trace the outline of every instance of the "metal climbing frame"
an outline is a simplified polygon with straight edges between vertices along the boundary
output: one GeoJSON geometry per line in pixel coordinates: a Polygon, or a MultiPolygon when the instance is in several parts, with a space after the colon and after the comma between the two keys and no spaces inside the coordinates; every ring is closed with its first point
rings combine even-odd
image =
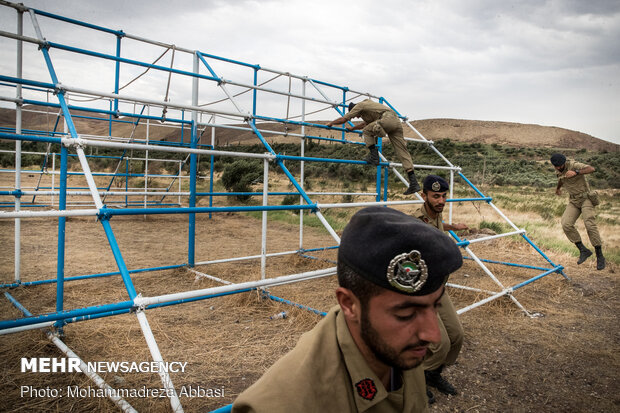
{"type": "MultiPolygon", "coordinates": [[[[452,233],[456,241],[498,286],[501,291],[489,291],[450,284],[455,288],[473,289],[489,296],[458,311],[462,313],[504,295],[529,314],[511,293],[551,273],[562,273],[563,267],[555,264],[518,228],[478,189],[384,98],[304,76],[296,75],[159,42],[1,0],[0,5],[17,11],[16,32],[0,31],[0,36],[16,41],[16,76],[0,75],[0,100],[15,103],[16,129],[0,131],[0,138],[15,141],[15,186],[9,191],[0,191],[0,196],[11,197],[14,211],[0,211],[0,219],[13,219],[15,223],[15,270],[13,282],[2,284],[4,288],[56,283],[56,312],[31,314],[7,292],[5,297],[24,313],[24,317],[0,321],[0,334],[39,328],[50,329],[49,336],[65,354],[75,354],[58,339],[57,334],[68,323],[122,314],[134,311],[154,361],[164,361],[150,328],[145,310],[333,275],[336,267],[267,279],[265,268],[269,257],[293,254],[309,254],[316,250],[337,248],[340,238],[323,215],[323,210],[378,205],[409,205],[422,203],[421,197],[407,201],[388,201],[388,175],[390,171],[407,186],[407,180],[398,172],[399,163],[390,162],[381,154],[382,162],[376,169],[375,192],[312,192],[305,189],[304,166],[306,162],[365,164],[363,160],[329,159],[306,156],[306,143],[309,139],[352,145],[364,145],[349,139],[345,128],[331,128],[308,119],[312,117],[332,117],[342,115],[349,101],[361,97],[374,99],[391,107],[418,137],[409,141],[429,146],[443,165],[414,165],[418,169],[443,170],[450,174],[449,222],[454,202],[485,202],[515,230],[504,234],[468,241],[452,233]],[[154,268],[128,269],[109,222],[115,215],[185,214],[189,216],[187,262],[154,268]],[[260,254],[198,262],[195,257],[196,215],[231,211],[262,211],[262,240],[260,254]],[[118,268],[115,272],[65,277],[65,220],[72,216],[95,216],[103,228],[118,268]],[[58,249],[56,278],[24,281],[20,271],[20,221],[34,217],[58,218],[58,249]],[[214,191],[214,158],[222,156],[261,160],[263,167],[263,191],[237,194],[263,197],[261,205],[217,206],[214,199],[234,194],[214,191]],[[135,290],[132,274],[180,267],[220,282],[221,286],[147,297],[135,290]],[[64,284],[72,280],[120,275],[128,294],[128,300],[81,308],[66,309],[63,302],[64,284]],[[522,237],[548,263],[548,268],[479,259],[470,248],[471,244],[514,235],[522,237]],[[21,181],[22,141],[41,142],[60,147],[59,153],[42,153],[44,173],[51,157],[53,166],[52,185],[24,190],[21,181]],[[267,212],[278,210],[299,211],[299,247],[293,250],[267,254],[267,212]],[[68,25],[115,40],[114,54],[47,40],[39,23],[40,17],[56,25],[68,25]],[[261,259],[261,279],[234,284],[196,270],[197,266],[251,259],[261,259]],[[81,73],[92,73],[88,65],[95,63],[99,71],[108,65],[113,93],[79,86],[79,79],[52,58],[52,52],[71,57],[71,65],[87,65],[81,73]],[[216,149],[216,131],[225,129],[254,134],[266,150],[263,154],[216,149]],[[85,148],[106,148],[116,150],[120,155],[111,157],[117,164],[106,185],[97,186],[85,148]],[[156,158],[178,164],[178,173],[168,176],[171,182],[164,190],[149,190],[148,179],[157,175],[148,172],[152,153],[180,156],[182,160],[156,158]],[[305,250],[303,241],[304,211],[315,214],[334,240],[335,245],[305,250]],[[24,104],[59,110],[53,131],[22,130],[24,104]],[[506,287],[487,267],[489,263],[510,265],[537,271],[538,275],[516,285],[506,287]],[[41,56],[51,82],[23,77],[23,53],[24,43],[41,56]],[[300,140],[300,156],[277,154],[268,142],[267,135],[283,135],[300,140]],[[132,173],[127,165],[132,151],[144,152],[144,172],[134,174],[145,178],[145,188],[130,188],[127,183],[132,173]],[[92,136],[79,133],[75,120],[81,117],[108,123],[108,136],[92,136]],[[288,192],[269,192],[269,164],[276,165],[295,189],[288,192]],[[181,143],[148,138],[151,124],[176,128],[181,133],[181,143]],[[197,192],[198,156],[209,157],[208,192],[197,192]],[[69,156],[76,157],[81,169],[79,176],[87,181],[86,190],[68,185],[73,173],[68,170],[69,156]],[[369,202],[341,203],[323,203],[314,201],[324,195],[353,195],[370,198],[369,202]],[[128,52],[121,53],[121,46],[135,53],[142,49],[164,51],[152,63],[126,57],[128,52]],[[453,199],[455,175],[478,194],[471,198],[453,199]],[[269,200],[283,195],[299,195],[299,205],[275,205],[269,200]],[[114,126],[120,123],[133,125],[129,137],[114,137],[114,126]],[[144,86],[163,78],[164,98],[154,98],[157,92],[144,86]],[[23,35],[23,14],[30,16],[35,36],[23,35]],[[172,192],[173,182],[189,179],[189,190],[172,192]],[[58,196],[56,210],[54,202],[43,204],[35,202],[35,196],[58,196]],[[296,178],[285,165],[287,161],[300,163],[300,175],[296,178]],[[68,199],[88,194],[89,204],[69,204],[68,199]],[[112,190],[113,181],[120,176],[125,178],[125,188],[112,190]],[[130,196],[143,196],[144,201],[139,208],[126,200],[130,196]],[[171,206],[161,203],[166,196],[176,196],[180,200],[171,206]],[[116,196],[125,197],[125,201],[109,206],[105,201],[116,196]],[[169,51],[171,55],[169,67],[158,63],[169,51]],[[220,73],[230,73],[246,82],[225,79],[220,73]],[[209,206],[197,206],[198,197],[209,198],[209,206]],[[187,93],[180,87],[171,93],[173,82],[186,86],[187,93]],[[56,97],[58,103],[40,98],[51,93],[56,97]],[[207,131],[211,131],[209,144],[201,142],[207,131]],[[22,205],[23,196],[34,196],[31,202],[22,205]],[[61,117],[64,128],[62,132],[56,130],[61,117]],[[138,125],[145,126],[144,137],[137,129],[138,125]],[[120,87],[122,77],[132,79],[120,87]],[[15,90],[15,97],[7,96],[6,91],[15,90]],[[189,133],[189,143],[183,140],[184,133],[189,133]],[[182,175],[187,163],[188,175],[182,175]]],[[[169,375],[162,371],[160,379],[171,395],[170,402],[174,412],[183,410],[169,375]]],[[[316,310],[268,294],[269,298],[321,313],[316,310]]],[[[124,410],[132,411],[125,400],[113,400],[124,410]]],[[[92,377],[99,386],[108,386],[100,378],[92,377]]]]}

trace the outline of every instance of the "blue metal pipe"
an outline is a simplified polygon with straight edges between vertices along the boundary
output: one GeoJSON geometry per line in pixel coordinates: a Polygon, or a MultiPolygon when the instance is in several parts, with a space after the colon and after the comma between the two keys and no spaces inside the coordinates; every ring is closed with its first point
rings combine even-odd
{"type": "Polygon", "coordinates": [[[511,287],[513,291],[518,289],[535,281],[548,275],[552,273],[561,271],[564,267],[560,265],[546,271],[539,275],[521,283],[511,287]]]}
{"type": "MultiPolygon", "coordinates": [[[[121,116],[134,118],[154,120],[157,121],[161,121],[163,117],[142,115],[126,112],[115,112],[108,110],[99,109],[83,107],[72,105],[68,105],[68,108],[72,110],[77,110],[86,112],[117,116],[121,116]]],[[[24,104],[31,104],[56,108],[61,108],[60,104],[51,103],[27,99],[24,99],[24,104]]],[[[185,121],[181,119],[171,118],[166,117],[166,121],[168,122],[184,124],[182,123],[189,123],[189,121],[185,121]]],[[[115,119],[114,122],[125,123],[131,123],[131,121],[126,121],[119,119],[115,119]]],[[[93,118],[95,119],[105,121],[103,118],[93,118]]]]}
{"type": "Polygon", "coordinates": [[[125,263],[119,248],[113,232],[111,226],[107,217],[101,217],[100,220],[106,234],[107,238],[115,259],[125,286],[131,300],[133,300],[137,295],[136,291],[125,263]]]}
{"type": "Polygon", "coordinates": [[[50,137],[48,136],[26,135],[22,135],[0,132],[0,138],[5,139],[27,141],[40,142],[61,144],[62,142],[61,138],[50,137]]]}
{"type": "MultiPolygon", "coordinates": [[[[349,160],[345,159],[325,158],[309,157],[303,156],[305,157],[290,155],[283,155],[277,154],[277,159],[289,160],[298,161],[324,162],[333,163],[356,164],[362,164],[366,166],[367,162],[362,160],[349,160]]],[[[380,165],[387,166],[388,164],[384,162],[381,162],[380,165]]]]}
{"type": "Polygon", "coordinates": [[[312,82],[323,85],[338,89],[344,90],[345,91],[349,91],[349,89],[348,87],[344,87],[329,83],[315,79],[311,79],[312,82]]]}
{"type": "Polygon", "coordinates": [[[232,411],[232,404],[230,404],[225,406],[224,406],[210,412],[211,413],[231,413],[232,411]]]}
{"type": "Polygon", "coordinates": [[[9,300],[9,302],[13,305],[25,315],[28,317],[32,316],[32,313],[31,313],[8,292],[4,292],[5,297],[9,300]]]}
{"type": "MultiPolygon", "coordinates": [[[[458,172],[458,175],[473,189],[482,197],[486,198],[484,194],[468,179],[460,172],[458,172]]],[[[489,202],[491,201],[486,201],[489,202]]]]}
{"type": "Polygon", "coordinates": [[[208,70],[214,78],[218,79],[218,82],[222,80],[216,75],[216,74],[211,67],[206,61],[203,56],[201,52],[197,51],[196,52],[196,53],[198,57],[203,63],[208,70]]]}
{"type": "Polygon", "coordinates": [[[0,321],[0,330],[17,327],[67,319],[68,318],[92,314],[96,314],[115,310],[128,309],[133,307],[133,301],[125,301],[123,302],[87,307],[71,310],[64,310],[60,312],[46,313],[41,315],[17,319],[0,321]]]}
{"type": "MultiPolygon", "coordinates": [[[[66,223],[66,217],[59,217],[58,224],[57,257],[57,272],[56,295],[56,311],[63,311],[64,284],[65,245],[66,223]]],[[[63,146],[61,149],[61,154],[60,158],[61,162],[60,169],[60,182],[59,205],[59,210],[66,210],[67,190],[67,149],[63,146]]],[[[62,326],[57,324],[57,328],[62,326]]]]}
{"type": "MultiPolygon", "coordinates": [[[[116,60],[115,69],[115,79],[114,94],[118,94],[119,90],[120,74],[120,62],[116,60]]],[[[122,35],[117,35],[117,40],[116,57],[120,59],[121,51],[121,43],[122,35]]],[[[118,98],[114,98],[114,106],[113,111],[118,113],[118,98]]],[[[110,137],[111,135],[111,127],[112,123],[110,121],[110,137]]]]}
{"type": "MultiPolygon", "coordinates": [[[[491,260],[478,258],[480,261],[493,264],[499,264],[508,266],[519,267],[529,269],[533,269],[538,270],[545,271],[549,268],[526,265],[508,262],[506,262],[491,260]]],[[[464,256],[463,255],[463,259],[474,260],[472,257],[464,256]]]]}
{"type": "Polygon", "coordinates": [[[263,297],[278,302],[286,304],[305,310],[309,311],[322,316],[326,316],[327,314],[328,313],[313,308],[278,297],[270,294],[266,292],[263,292],[263,297]]]}
{"type": "MultiPolygon", "coordinates": [[[[548,262],[552,265],[552,266],[557,267],[557,265],[553,263],[551,259],[547,257],[541,249],[528,238],[526,234],[521,234],[524,239],[548,262]]],[[[567,280],[571,279],[562,271],[560,271],[560,274],[566,278],[567,280]]]]}
{"type": "Polygon", "coordinates": [[[58,20],[93,29],[120,36],[125,36],[123,31],[114,30],[100,26],[95,25],[87,23],[73,19],[36,9],[31,9],[37,14],[58,20]]]}
{"type": "MultiPolygon", "coordinates": [[[[99,278],[110,276],[118,275],[122,274],[118,271],[115,272],[99,273],[69,277],[65,277],[64,281],[66,282],[82,280],[86,279],[99,278]]],[[[52,284],[56,282],[56,279],[48,279],[44,280],[7,284],[1,284],[0,288],[13,288],[21,286],[30,286],[37,285],[52,284]]],[[[137,269],[127,271],[131,274],[135,274],[145,272],[159,271],[186,267],[186,264],[180,264],[176,265],[137,269]]]]}
{"type": "Polygon", "coordinates": [[[53,42],[47,42],[47,46],[76,53],[100,58],[134,65],[182,75],[215,81],[220,81],[220,79],[187,71],[167,67],[143,62],[131,59],[124,58],[102,53],[90,51],[85,49],[69,46],[53,42]]]}
{"type": "MultiPolygon", "coordinates": [[[[193,268],[195,263],[195,243],[196,231],[195,227],[196,217],[195,213],[190,213],[189,216],[188,241],[188,263],[189,267],[193,268]]],[[[193,152],[190,156],[190,185],[189,208],[195,208],[196,204],[196,187],[197,165],[197,155],[193,152]]],[[[195,148],[197,140],[197,126],[195,122],[192,122],[191,135],[191,147],[195,148]]]]}

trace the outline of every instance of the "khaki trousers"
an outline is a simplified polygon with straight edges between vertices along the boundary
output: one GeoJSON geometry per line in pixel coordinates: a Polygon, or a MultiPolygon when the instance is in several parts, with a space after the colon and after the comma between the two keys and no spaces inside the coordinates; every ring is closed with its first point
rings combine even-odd
{"type": "Polygon", "coordinates": [[[595,219],[595,209],[590,200],[586,198],[580,208],[571,202],[569,202],[562,216],[561,221],[562,229],[569,240],[573,243],[581,242],[581,237],[575,226],[575,224],[580,215],[582,216],[591,245],[595,247],[603,245],[601,239],[595,219]]]}
{"type": "Polygon", "coordinates": [[[413,170],[414,167],[412,161],[411,156],[407,148],[404,138],[403,130],[401,122],[393,112],[386,111],[380,120],[372,122],[364,127],[363,132],[364,140],[367,146],[376,145],[378,137],[388,136],[398,158],[402,164],[405,171],[413,170]]]}
{"type": "Polygon", "coordinates": [[[464,331],[462,325],[459,320],[456,310],[446,290],[440,301],[440,306],[438,310],[438,316],[439,326],[441,333],[441,342],[437,345],[432,343],[429,347],[429,353],[423,363],[424,370],[434,370],[443,365],[449,365],[454,364],[459,354],[463,344],[464,336],[464,331]]]}

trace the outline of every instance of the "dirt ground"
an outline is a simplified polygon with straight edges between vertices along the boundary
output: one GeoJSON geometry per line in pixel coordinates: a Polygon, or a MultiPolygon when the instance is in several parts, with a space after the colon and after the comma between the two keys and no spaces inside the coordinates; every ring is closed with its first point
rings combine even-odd
{"type": "MultiPolygon", "coordinates": [[[[578,267],[573,256],[545,251],[551,260],[564,266],[570,281],[555,273],[514,292],[514,297],[530,312],[542,313],[543,317],[528,318],[508,297],[466,312],[461,317],[465,330],[465,344],[457,364],[446,370],[446,377],[459,389],[459,396],[438,396],[431,412],[620,412],[619,372],[618,277],[613,263],[605,271],[596,271],[593,259],[578,267]]],[[[230,403],[274,362],[294,346],[300,335],[322,319],[319,315],[260,297],[256,291],[150,310],[146,314],[165,361],[188,362],[185,372],[171,374],[175,387],[223,390],[223,395],[181,395],[185,412],[207,412],[230,403]],[[271,321],[270,316],[286,310],[288,317],[271,321]]],[[[64,357],[40,330],[0,336],[0,411],[118,411],[117,407],[105,397],[66,397],[45,397],[32,393],[33,389],[66,389],[70,386],[95,387],[80,373],[20,373],[20,357],[64,357]]],[[[187,217],[173,216],[114,217],[111,222],[128,269],[134,269],[187,263],[187,217]]],[[[85,361],[147,361],[152,360],[134,313],[65,325],[63,341],[85,361]]],[[[196,261],[260,254],[260,221],[237,214],[197,217],[196,261]]],[[[69,218],[67,225],[66,277],[117,270],[101,225],[92,218],[69,218]]],[[[27,281],[56,278],[56,224],[53,220],[23,219],[22,280],[27,281]]],[[[68,282],[65,286],[65,309],[128,300],[120,275],[68,282]]],[[[132,274],[137,291],[147,296],[221,285],[182,268],[132,274]]],[[[325,312],[334,305],[335,276],[271,288],[269,293],[325,312]]],[[[545,266],[546,262],[525,243],[506,239],[471,246],[472,252],[483,258],[545,266]]],[[[267,259],[266,276],[270,277],[334,266],[335,250],[311,254],[315,259],[292,255],[267,259]]],[[[36,315],[55,309],[56,284],[3,289],[36,315]]],[[[198,266],[199,271],[234,282],[260,278],[260,260],[230,263],[198,266]]],[[[267,237],[269,253],[296,250],[299,244],[298,227],[271,221],[267,237]]],[[[160,388],[160,377],[153,373],[105,373],[101,376],[116,389],[160,388]]],[[[13,278],[13,221],[0,220],[0,242],[3,258],[0,263],[0,283],[10,283],[13,278]]],[[[498,287],[469,259],[451,278],[451,282],[499,292],[498,287]]],[[[541,273],[536,270],[488,264],[503,285],[515,285],[541,273]]],[[[127,397],[127,401],[139,411],[171,411],[167,398],[127,397]]],[[[333,246],[336,242],[323,230],[305,229],[304,248],[333,246]]],[[[483,297],[465,290],[448,290],[459,309],[483,297]]],[[[0,302],[3,320],[21,315],[4,297],[0,302]]]]}

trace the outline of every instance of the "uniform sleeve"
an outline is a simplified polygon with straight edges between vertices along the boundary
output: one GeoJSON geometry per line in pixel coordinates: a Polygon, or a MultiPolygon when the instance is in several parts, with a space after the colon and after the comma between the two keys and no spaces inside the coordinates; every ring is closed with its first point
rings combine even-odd
{"type": "Polygon", "coordinates": [[[577,162],[575,161],[572,165],[572,170],[581,169],[588,167],[590,165],[584,164],[586,163],[577,162]]]}
{"type": "Polygon", "coordinates": [[[348,121],[356,117],[360,117],[361,112],[363,108],[359,107],[361,106],[361,102],[360,104],[357,104],[353,109],[343,116],[348,121]]]}

